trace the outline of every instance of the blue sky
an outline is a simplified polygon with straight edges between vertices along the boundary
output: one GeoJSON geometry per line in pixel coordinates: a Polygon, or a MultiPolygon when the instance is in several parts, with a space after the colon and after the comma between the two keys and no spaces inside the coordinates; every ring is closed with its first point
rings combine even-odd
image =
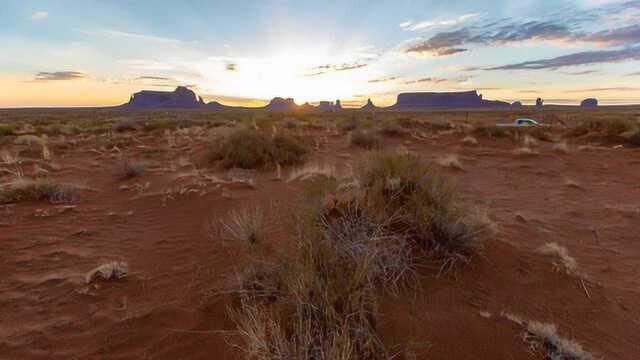
{"type": "Polygon", "coordinates": [[[114,1],[29,1],[5,0],[0,8],[0,87],[9,90],[0,92],[0,106],[31,106],[110,105],[125,102],[131,93],[142,89],[169,90],[178,85],[189,85],[206,99],[235,104],[256,104],[275,96],[294,97],[298,102],[342,99],[345,104],[360,105],[370,97],[380,105],[392,104],[397,93],[405,91],[445,91],[477,89],[487,98],[529,102],[540,96],[549,102],[572,103],[593,95],[605,103],[640,103],[640,0],[537,1],[424,1],[408,0],[386,1],[114,1]]]}

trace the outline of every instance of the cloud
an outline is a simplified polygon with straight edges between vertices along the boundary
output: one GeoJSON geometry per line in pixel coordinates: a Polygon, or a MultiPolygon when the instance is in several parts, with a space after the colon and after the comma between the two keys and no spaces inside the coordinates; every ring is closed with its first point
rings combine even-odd
{"type": "Polygon", "coordinates": [[[368,66],[368,64],[362,63],[344,63],[340,64],[327,64],[314,67],[309,70],[312,71],[304,76],[315,76],[324,74],[333,71],[344,71],[357,69],[362,68],[368,66]]]}
{"type": "Polygon", "coordinates": [[[143,81],[147,80],[152,81],[175,81],[175,79],[169,77],[157,76],[141,76],[134,79],[136,81],[143,81]]]}
{"type": "Polygon", "coordinates": [[[597,70],[583,70],[585,71],[567,72],[562,72],[562,74],[569,75],[577,75],[575,76],[584,75],[589,75],[599,73],[599,71],[597,70]]]}
{"type": "Polygon", "coordinates": [[[368,83],[382,83],[394,81],[398,79],[400,79],[399,78],[395,76],[393,76],[389,77],[376,79],[368,80],[368,83]]]}
{"type": "Polygon", "coordinates": [[[415,53],[423,55],[442,56],[452,55],[461,52],[467,51],[467,49],[458,47],[467,42],[471,36],[468,30],[464,29],[455,31],[438,33],[426,41],[419,39],[409,43],[405,50],[406,53],[415,53]]]}
{"type": "Polygon", "coordinates": [[[437,33],[429,38],[416,40],[405,49],[405,53],[415,53],[423,55],[440,56],[445,56],[467,51],[466,45],[501,45],[531,40],[543,41],[562,41],[566,42],[576,38],[578,34],[573,33],[566,25],[547,21],[529,21],[522,23],[507,23],[497,22],[483,26],[466,27],[453,31],[437,33]]]}
{"type": "Polygon", "coordinates": [[[570,93],[576,93],[593,92],[597,92],[618,91],[636,91],[640,90],[640,88],[628,87],[607,87],[603,88],[595,88],[585,89],[569,90],[565,92],[570,93]]]}
{"type": "Polygon", "coordinates": [[[428,20],[415,23],[412,21],[406,21],[398,25],[406,31],[419,31],[434,27],[447,26],[451,26],[460,24],[481,15],[478,13],[469,13],[452,18],[448,19],[435,21],[436,20],[428,20]]]}
{"type": "Polygon", "coordinates": [[[425,77],[427,78],[423,78],[412,80],[406,81],[405,84],[426,83],[424,82],[437,83],[445,82],[448,80],[447,79],[435,77],[425,77]]]}
{"type": "Polygon", "coordinates": [[[44,11],[34,11],[31,15],[31,20],[35,21],[39,21],[47,19],[49,15],[48,12],[44,11]]]}
{"type": "Polygon", "coordinates": [[[84,79],[88,77],[86,73],[75,71],[61,71],[57,72],[40,72],[35,75],[34,81],[58,81],[73,80],[84,79]]]}
{"type": "Polygon", "coordinates": [[[232,72],[237,71],[237,64],[235,63],[228,63],[225,65],[225,69],[232,72]]]}
{"type": "Polygon", "coordinates": [[[612,47],[616,46],[640,43],[640,25],[632,25],[626,27],[602,31],[592,34],[586,36],[579,40],[588,42],[592,42],[599,46],[606,47],[612,47]]]}
{"type": "Polygon", "coordinates": [[[104,29],[96,31],[83,31],[83,33],[91,35],[97,35],[106,37],[110,38],[114,38],[132,40],[155,43],[170,44],[180,44],[183,42],[177,39],[145,34],[136,33],[117,30],[107,29],[104,29]]]}
{"type": "Polygon", "coordinates": [[[618,62],[630,60],[640,60],[640,46],[617,50],[601,50],[580,52],[548,59],[537,60],[518,63],[489,68],[485,70],[529,70],[554,69],[569,66],[583,65],[603,63],[618,62]]]}

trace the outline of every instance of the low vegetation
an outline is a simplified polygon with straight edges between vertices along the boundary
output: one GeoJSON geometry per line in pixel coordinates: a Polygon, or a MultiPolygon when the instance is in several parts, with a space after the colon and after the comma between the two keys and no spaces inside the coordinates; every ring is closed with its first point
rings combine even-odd
{"type": "Polygon", "coordinates": [[[59,183],[47,178],[29,179],[21,178],[15,180],[8,184],[4,185],[0,188],[0,204],[14,203],[28,200],[38,201],[45,200],[51,203],[60,203],[72,201],[77,188],[73,186],[59,183]]]}
{"type": "Polygon", "coordinates": [[[17,129],[15,125],[11,124],[0,124],[0,136],[3,136],[14,135],[17,129]]]}
{"type": "Polygon", "coordinates": [[[146,163],[142,161],[126,158],[120,162],[120,167],[118,171],[118,176],[123,179],[129,179],[142,176],[146,170],[146,163]]]}
{"type": "Polygon", "coordinates": [[[352,146],[358,147],[369,150],[376,149],[380,149],[382,146],[382,140],[376,135],[367,131],[363,130],[357,130],[350,133],[349,141],[352,146]]]}
{"type": "Polygon", "coordinates": [[[299,164],[304,162],[310,150],[308,145],[298,138],[287,134],[281,133],[273,136],[261,131],[250,129],[241,129],[232,131],[224,136],[215,139],[210,142],[205,155],[207,162],[212,163],[217,162],[224,168],[261,169],[276,166],[287,166],[299,164]]]}
{"type": "MultiPolygon", "coordinates": [[[[438,173],[433,166],[411,155],[388,152],[374,152],[363,157],[354,170],[354,179],[342,183],[326,182],[323,188],[308,195],[293,212],[294,251],[279,255],[275,261],[254,257],[245,271],[241,272],[238,291],[240,305],[230,310],[244,343],[243,348],[249,359],[293,358],[298,359],[388,359],[391,355],[377,335],[378,302],[382,292],[396,293],[412,275],[422,252],[444,257],[441,273],[448,271],[461,262],[468,262],[472,253],[487,234],[487,223],[481,223],[459,204],[449,180],[438,173]]],[[[246,229],[242,231],[231,231],[231,237],[252,244],[253,225],[236,226],[235,224],[254,224],[261,217],[249,213],[247,217],[234,215],[226,227],[246,229]]]]}

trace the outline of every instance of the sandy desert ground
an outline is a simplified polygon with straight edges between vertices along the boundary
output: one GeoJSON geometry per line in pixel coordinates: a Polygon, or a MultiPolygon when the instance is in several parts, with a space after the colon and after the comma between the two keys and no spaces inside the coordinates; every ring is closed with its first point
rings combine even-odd
{"type": "Polygon", "coordinates": [[[456,185],[465,207],[485,211],[497,231],[472,255],[470,263],[438,276],[442,260],[432,256],[420,259],[414,275],[395,294],[381,290],[375,330],[388,352],[398,359],[545,359],[549,344],[533,339],[526,327],[533,322],[555,324],[558,338],[575,341],[596,359],[638,359],[640,351],[640,147],[633,146],[620,122],[637,126],[640,112],[631,110],[487,112],[369,113],[306,114],[79,111],[4,111],[0,113],[0,182],[5,193],[17,182],[39,179],[74,187],[72,196],[63,188],[45,200],[0,196],[0,359],[243,359],[246,345],[229,311],[239,304],[234,288],[238,275],[254,255],[244,247],[225,241],[216,229],[236,211],[259,207],[264,213],[263,250],[266,258],[292,246],[291,211],[296,207],[309,173],[320,171],[345,180],[367,150],[351,144],[352,132],[362,131],[375,138],[386,151],[409,153],[434,164],[456,185]],[[209,144],[244,126],[266,134],[285,133],[301,137],[311,149],[303,164],[264,169],[225,169],[202,160],[209,144]],[[552,128],[521,133],[481,126],[521,115],[555,124],[552,128]],[[127,262],[127,277],[98,281],[85,278],[92,269],[112,261],[127,262]]]}

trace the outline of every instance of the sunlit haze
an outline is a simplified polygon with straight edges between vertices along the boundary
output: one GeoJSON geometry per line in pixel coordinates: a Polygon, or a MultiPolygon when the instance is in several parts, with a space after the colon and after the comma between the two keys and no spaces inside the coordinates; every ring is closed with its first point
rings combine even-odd
{"type": "Polygon", "coordinates": [[[411,1],[161,1],[42,1],[4,0],[0,12],[0,107],[119,105],[128,101],[131,94],[142,89],[171,90],[179,85],[188,86],[208,101],[216,100],[230,105],[260,105],[277,96],[294,98],[298,104],[340,99],[345,106],[361,106],[369,97],[378,105],[391,105],[400,91],[447,91],[476,89],[487,98],[531,103],[541,96],[547,103],[574,104],[587,97],[597,97],[602,104],[640,103],[640,1],[411,1]]]}

